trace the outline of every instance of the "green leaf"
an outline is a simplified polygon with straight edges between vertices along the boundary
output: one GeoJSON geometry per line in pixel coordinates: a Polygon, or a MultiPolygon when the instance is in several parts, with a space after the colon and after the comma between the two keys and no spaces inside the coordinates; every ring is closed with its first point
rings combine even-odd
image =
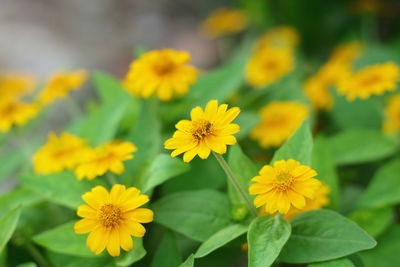
{"type": "Polygon", "coordinates": [[[307,119],[302,124],[296,131],[275,153],[273,158],[271,162],[272,163],[279,160],[283,160],[294,159],[298,161],[304,165],[311,165],[311,158],[313,146],[313,142],[310,127],[310,123],[307,119]]]}
{"type": "Polygon", "coordinates": [[[192,253],[186,260],[187,261],[183,262],[180,266],[179,264],[179,267],[193,267],[194,265],[194,256],[192,253]]]}
{"type": "Polygon", "coordinates": [[[32,262],[27,262],[25,263],[19,264],[15,267],[37,267],[36,263],[32,262]]]}
{"type": "Polygon", "coordinates": [[[100,97],[103,103],[107,103],[112,102],[121,97],[122,96],[128,97],[128,96],[122,87],[120,81],[111,75],[100,71],[96,71],[92,76],[93,80],[96,90],[100,97]]]}
{"type": "Polygon", "coordinates": [[[22,150],[16,150],[14,149],[11,154],[10,151],[3,151],[5,152],[0,155],[0,160],[1,164],[0,169],[0,182],[5,179],[10,177],[13,173],[15,173],[20,166],[26,159],[24,154],[22,150]]]}
{"type": "Polygon", "coordinates": [[[38,194],[27,188],[21,187],[23,188],[18,188],[4,195],[0,196],[0,216],[3,216],[11,210],[16,208],[19,206],[23,206],[23,207],[35,204],[43,200],[43,197],[38,194]]]}
{"type": "Polygon", "coordinates": [[[155,187],[174,177],[187,171],[190,169],[190,165],[185,163],[177,158],[173,158],[169,155],[165,154],[159,154],[149,166],[145,171],[143,175],[140,180],[143,184],[138,188],[141,188],[144,192],[148,192],[155,187]]]}
{"type": "Polygon", "coordinates": [[[400,169],[400,159],[395,159],[382,166],[375,174],[372,179],[367,188],[358,201],[357,206],[366,208],[371,207],[380,207],[400,203],[400,181],[399,177],[400,169]]]}
{"type": "Polygon", "coordinates": [[[97,255],[90,251],[86,246],[86,241],[87,235],[77,234],[74,232],[73,227],[76,221],[71,221],[57,227],[34,236],[33,240],[38,244],[44,247],[48,250],[64,254],[86,257],[96,257],[97,255]]]}
{"type": "Polygon", "coordinates": [[[348,217],[355,222],[362,228],[372,236],[377,238],[381,233],[385,231],[388,226],[394,221],[394,213],[392,207],[383,207],[381,208],[365,209],[356,211],[350,214],[348,217]]]}
{"type": "Polygon", "coordinates": [[[123,252],[120,257],[116,258],[115,261],[116,265],[122,267],[129,266],[143,258],[146,254],[147,253],[143,246],[143,242],[142,238],[135,238],[134,236],[133,241],[133,248],[132,250],[127,252],[123,252]]]}
{"type": "Polygon", "coordinates": [[[50,201],[59,204],[66,206],[73,209],[82,204],[81,196],[102,181],[98,180],[93,181],[83,180],[79,181],[71,172],[66,171],[56,174],[44,175],[28,174],[22,175],[20,178],[21,183],[25,186],[29,188],[50,201]]]}
{"type": "Polygon", "coordinates": [[[352,261],[347,258],[343,258],[339,259],[316,263],[308,264],[307,267],[353,267],[355,266],[352,261]]]}
{"type": "Polygon", "coordinates": [[[298,215],[292,221],[292,233],[291,237],[282,251],[280,258],[283,261],[289,263],[303,263],[325,261],[346,256],[362,250],[371,249],[376,245],[376,241],[352,221],[333,211],[325,210],[315,210],[298,215]]]}
{"type": "Polygon", "coordinates": [[[190,191],[180,192],[168,195],[153,204],[152,208],[155,214],[155,222],[159,223],[177,232],[181,233],[194,240],[201,241],[205,241],[215,233],[231,224],[230,215],[230,206],[229,201],[225,195],[213,190],[198,190],[196,191],[190,191]]]}
{"type": "MultiPolygon", "coordinates": [[[[239,145],[235,145],[230,147],[228,157],[228,164],[237,178],[242,188],[246,192],[248,192],[248,189],[251,178],[257,175],[257,169],[253,162],[245,155],[239,145]]],[[[231,200],[234,205],[242,203],[244,204],[239,194],[233,186],[229,183],[228,189],[228,193],[231,200]]]]}
{"type": "Polygon", "coordinates": [[[343,131],[331,137],[330,140],[334,159],[337,164],[343,165],[369,162],[381,159],[389,156],[396,152],[397,147],[395,141],[389,137],[386,136],[382,133],[380,131],[368,129],[348,129],[350,130],[343,131]]]}
{"type": "Polygon", "coordinates": [[[235,224],[227,227],[219,231],[214,234],[208,239],[203,243],[201,245],[196,252],[195,255],[196,258],[200,258],[205,256],[216,250],[245,233],[247,232],[248,226],[247,226],[240,224],[235,224]]]}
{"type": "Polygon", "coordinates": [[[339,198],[340,198],[338,177],[332,155],[332,149],[328,139],[321,135],[315,139],[313,151],[312,156],[312,168],[316,170],[318,174],[318,178],[326,185],[330,187],[331,190],[329,194],[330,201],[329,206],[336,209],[339,205],[339,198]]]}
{"type": "Polygon", "coordinates": [[[247,237],[248,239],[248,249],[249,247],[248,256],[249,254],[248,263],[248,267],[271,266],[279,254],[282,248],[288,240],[291,232],[291,227],[289,223],[282,218],[284,217],[279,215],[273,217],[267,215],[254,219],[250,225],[247,237]]]}
{"type": "Polygon", "coordinates": [[[2,252],[8,241],[9,241],[13,234],[18,222],[20,215],[21,211],[21,207],[16,208],[10,211],[4,216],[0,218],[0,253],[2,252]]]}
{"type": "Polygon", "coordinates": [[[378,239],[378,243],[377,247],[372,250],[366,251],[358,254],[362,261],[364,267],[389,267],[400,266],[400,259],[399,255],[400,247],[400,226],[396,225],[397,226],[393,226],[387,231],[378,239]]]}
{"type": "Polygon", "coordinates": [[[46,250],[46,255],[49,260],[54,267],[73,267],[92,266],[111,267],[115,267],[115,265],[112,261],[112,257],[99,257],[91,258],[81,257],[64,254],[57,253],[49,250],[46,250]]]}
{"type": "Polygon", "coordinates": [[[247,137],[251,130],[255,128],[256,125],[260,122],[260,118],[258,114],[255,112],[248,111],[244,111],[242,110],[239,115],[235,120],[234,123],[238,124],[240,127],[240,132],[234,135],[238,138],[241,139],[247,137]]]}
{"type": "Polygon", "coordinates": [[[162,240],[157,250],[154,255],[153,260],[151,264],[151,267],[174,267],[179,266],[180,263],[182,263],[181,256],[174,237],[173,233],[169,231],[167,231],[164,235],[162,240]]]}

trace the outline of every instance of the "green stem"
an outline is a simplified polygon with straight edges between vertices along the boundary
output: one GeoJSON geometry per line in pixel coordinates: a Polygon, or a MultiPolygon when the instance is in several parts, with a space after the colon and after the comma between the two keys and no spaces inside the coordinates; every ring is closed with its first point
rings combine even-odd
{"type": "Polygon", "coordinates": [[[249,210],[255,218],[256,216],[257,218],[257,211],[251,202],[247,194],[242,188],[238,180],[225,160],[221,155],[213,152],[214,155],[217,160],[222,168],[225,172],[228,178],[239,194],[244,202],[247,206],[249,210]]]}
{"type": "Polygon", "coordinates": [[[112,173],[108,173],[106,176],[108,181],[110,184],[112,186],[116,184],[118,184],[118,182],[116,178],[112,173]]]}
{"type": "Polygon", "coordinates": [[[39,266],[44,267],[50,267],[52,266],[40,252],[36,247],[29,243],[27,243],[25,244],[26,248],[30,254],[35,260],[38,264],[39,266]]]}

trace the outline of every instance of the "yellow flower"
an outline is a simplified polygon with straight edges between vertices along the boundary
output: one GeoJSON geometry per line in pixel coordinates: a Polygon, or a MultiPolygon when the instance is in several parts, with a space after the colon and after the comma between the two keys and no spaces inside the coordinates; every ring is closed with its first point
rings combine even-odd
{"type": "Polygon", "coordinates": [[[308,110],[306,106],[297,102],[281,102],[277,101],[269,104],[260,110],[261,119],[261,123],[252,130],[251,135],[252,139],[258,140],[261,146],[264,147],[278,146],[288,139],[308,116],[308,110]]]}
{"type": "Polygon", "coordinates": [[[76,167],[78,163],[80,163],[89,149],[85,141],[78,137],[68,133],[64,132],[58,137],[56,134],[52,133],[49,134],[47,143],[38,150],[33,157],[34,169],[36,173],[43,174],[57,173],[65,169],[69,169],[71,170],[76,167]]]}
{"type": "Polygon", "coordinates": [[[153,221],[153,212],[149,209],[140,207],[149,201],[149,196],[141,194],[137,188],[133,187],[126,189],[124,185],[117,184],[112,187],[110,194],[103,186],[96,186],[91,191],[84,194],[82,198],[87,204],[79,206],[77,212],[78,216],[83,218],[74,225],[74,231],[78,234],[84,234],[89,233],[86,243],[87,247],[95,254],[100,254],[106,247],[108,252],[112,256],[120,256],[120,248],[126,251],[132,250],[133,246],[132,236],[137,237],[143,237],[146,231],[142,224],[153,221]]]}
{"type": "Polygon", "coordinates": [[[190,58],[190,54],[184,51],[178,51],[169,49],[151,51],[143,55],[138,59],[132,62],[130,69],[125,78],[124,83],[126,90],[137,97],[148,98],[155,93],[161,101],[167,101],[171,99],[175,93],[176,96],[184,96],[188,91],[190,85],[196,82],[198,74],[198,70],[192,66],[188,65],[190,58]]]}
{"type": "Polygon", "coordinates": [[[306,80],[304,87],[305,93],[314,108],[318,110],[328,110],[332,108],[333,104],[333,97],[329,91],[330,86],[336,86],[344,79],[348,78],[351,72],[350,65],[341,61],[331,60],[324,65],[320,68],[317,74],[313,76],[306,80]]]}
{"type": "Polygon", "coordinates": [[[352,101],[356,98],[364,99],[368,98],[372,95],[380,95],[387,91],[393,91],[396,89],[396,85],[399,80],[400,76],[400,69],[396,64],[391,62],[390,62],[368,66],[360,70],[346,79],[344,79],[339,83],[338,90],[340,94],[346,95],[348,101],[352,101]]]}
{"type": "Polygon", "coordinates": [[[299,42],[299,36],[295,28],[288,26],[278,26],[280,27],[276,27],[269,30],[262,36],[261,37],[257,43],[256,48],[257,50],[261,50],[267,48],[271,46],[282,47],[292,47],[296,46],[299,42]]]}
{"type": "Polygon", "coordinates": [[[291,207],[295,207],[302,210],[306,204],[306,199],[314,199],[321,184],[321,183],[318,179],[314,178],[317,174],[316,171],[307,166],[301,165],[297,160],[289,159],[288,161],[282,160],[274,162],[274,166],[266,165],[260,170],[259,175],[252,178],[252,182],[257,182],[249,187],[249,193],[253,195],[257,195],[254,201],[255,208],[258,208],[264,205],[265,212],[271,214],[278,212],[282,214],[287,214],[291,207]]]}
{"type": "Polygon", "coordinates": [[[363,49],[362,48],[362,44],[357,41],[354,41],[340,45],[334,49],[334,50],[331,55],[330,60],[331,61],[333,61],[337,63],[347,63],[345,64],[351,63],[358,58],[361,54],[363,49]]]}
{"type": "Polygon", "coordinates": [[[38,98],[39,102],[43,104],[48,104],[58,99],[61,99],[66,97],[70,91],[76,90],[80,88],[87,79],[88,75],[87,71],[83,70],[78,70],[71,72],[66,72],[62,71],[55,73],[51,76],[50,76],[46,85],[39,95],[38,98]]]}
{"type": "Polygon", "coordinates": [[[396,95],[391,96],[388,102],[388,104],[385,110],[386,119],[383,125],[383,128],[385,132],[392,135],[396,133],[396,132],[400,132],[400,94],[396,94],[396,95]]]}
{"type": "Polygon", "coordinates": [[[211,13],[211,15],[203,22],[202,27],[203,31],[208,37],[213,38],[224,35],[232,34],[240,32],[246,28],[248,24],[246,15],[243,11],[238,9],[224,8],[220,8],[211,13]]]}
{"type": "Polygon", "coordinates": [[[257,50],[252,56],[246,66],[246,78],[248,82],[251,86],[258,87],[263,87],[276,82],[286,75],[293,69],[294,65],[294,56],[292,48],[279,47],[275,47],[271,46],[262,50],[257,50]]]}
{"type": "Polygon", "coordinates": [[[75,173],[78,179],[80,180],[84,178],[91,180],[98,176],[104,175],[108,170],[116,174],[122,174],[125,169],[123,162],[124,161],[132,159],[133,157],[132,153],[138,150],[135,145],[129,142],[124,142],[116,140],[117,141],[111,141],[95,148],[86,153],[85,157],[75,170],[75,173]]]}
{"type": "Polygon", "coordinates": [[[232,145],[236,143],[236,138],[232,135],[240,131],[239,125],[230,123],[236,118],[240,112],[240,109],[236,107],[231,108],[227,110],[228,105],[224,104],[218,106],[218,100],[212,100],[208,102],[204,111],[201,107],[195,107],[191,112],[191,120],[180,120],[175,126],[178,130],[174,133],[173,137],[167,140],[164,145],[166,149],[174,149],[170,156],[174,157],[184,152],[183,158],[184,162],[189,162],[197,155],[203,159],[207,159],[211,151],[221,154],[226,153],[226,145],[232,145]]]}
{"type": "Polygon", "coordinates": [[[14,97],[18,98],[27,94],[34,90],[36,84],[36,80],[35,76],[26,74],[10,73],[0,73],[0,97],[14,97]]]}
{"type": "Polygon", "coordinates": [[[0,97],[0,132],[8,132],[13,125],[20,126],[26,124],[30,120],[34,118],[38,113],[40,109],[39,105],[32,103],[24,103],[14,98],[10,97],[0,97]]]}

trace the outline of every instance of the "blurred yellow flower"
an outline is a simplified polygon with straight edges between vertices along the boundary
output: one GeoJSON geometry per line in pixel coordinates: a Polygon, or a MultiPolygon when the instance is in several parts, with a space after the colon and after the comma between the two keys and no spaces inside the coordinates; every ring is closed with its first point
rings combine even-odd
{"type": "Polygon", "coordinates": [[[165,101],[172,99],[173,95],[182,96],[186,94],[189,90],[189,86],[197,81],[198,71],[195,67],[188,65],[190,58],[190,54],[184,51],[178,51],[170,49],[165,49],[161,50],[156,50],[146,53],[132,63],[124,81],[124,85],[127,91],[138,97],[147,98],[154,94],[157,95],[160,100],[165,101]]]}
{"type": "Polygon", "coordinates": [[[318,110],[330,110],[333,105],[333,97],[329,91],[330,86],[337,86],[342,79],[346,79],[351,73],[351,69],[349,64],[339,61],[334,60],[330,60],[324,65],[320,69],[318,73],[306,80],[304,84],[304,88],[306,96],[310,101],[313,107],[318,110]]]}
{"type": "Polygon", "coordinates": [[[35,88],[36,84],[36,77],[32,75],[27,74],[13,73],[0,73],[0,97],[14,97],[18,98],[32,92],[35,88]]]}
{"type": "Polygon", "coordinates": [[[210,16],[204,21],[202,25],[202,29],[205,35],[211,38],[219,37],[219,36],[232,34],[240,32],[246,28],[248,24],[247,18],[245,12],[239,9],[227,8],[219,8],[210,14],[210,16]]]}
{"type": "Polygon", "coordinates": [[[25,103],[18,100],[12,97],[0,97],[0,132],[8,132],[13,125],[20,126],[26,124],[30,120],[34,118],[40,111],[40,105],[33,103],[25,103]]]}
{"type": "Polygon", "coordinates": [[[288,101],[286,102],[275,101],[260,109],[261,121],[251,133],[251,137],[259,142],[262,147],[278,146],[288,139],[308,116],[308,108],[304,105],[300,103],[288,101]]]}
{"type": "Polygon", "coordinates": [[[56,173],[68,169],[72,170],[74,168],[80,163],[89,149],[84,140],[67,132],[63,132],[59,137],[54,133],[49,134],[47,143],[42,146],[35,154],[33,157],[34,169],[36,173],[41,174],[45,174],[56,173]]]}
{"type": "Polygon", "coordinates": [[[78,70],[71,72],[66,72],[62,71],[55,73],[49,77],[46,85],[40,93],[38,97],[38,101],[43,104],[49,104],[55,101],[55,100],[65,98],[68,94],[71,91],[79,89],[88,78],[88,72],[84,70],[78,70]]]}
{"type": "Polygon", "coordinates": [[[278,212],[282,214],[287,214],[292,206],[302,210],[306,205],[306,199],[314,199],[321,184],[321,183],[318,179],[314,178],[317,174],[316,171],[305,165],[301,165],[298,161],[292,159],[276,161],[273,166],[266,165],[260,170],[259,175],[252,178],[253,183],[249,188],[249,193],[252,195],[257,195],[254,200],[254,204],[257,209],[263,205],[266,213],[271,214],[278,212]]]}
{"type": "Polygon", "coordinates": [[[384,124],[383,123],[383,128],[385,132],[392,135],[397,133],[400,132],[400,94],[395,94],[389,98],[388,104],[386,108],[385,109],[385,114],[386,118],[384,124]]]}
{"type": "Polygon", "coordinates": [[[336,47],[332,53],[330,57],[330,61],[333,61],[337,63],[341,63],[350,64],[360,56],[363,50],[363,47],[361,43],[357,41],[353,41],[348,43],[342,44],[336,47]]]}
{"type": "Polygon", "coordinates": [[[271,46],[261,50],[257,50],[252,56],[248,62],[246,66],[246,78],[248,82],[251,86],[258,87],[263,87],[276,82],[286,75],[293,69],[294,65],[294,56],[292,48],[280,47],[275,47],[271,46]]]}
{"type": "Polygon", "coordinates": [[[262,35],[256,45],[256,50],[261,50],[267,48],[271,46],[280,47],[292,47],[296,46],[299,42],[299,36],[295,28],[288,26],[281,26],[270,29],[264,35],[262,35]]]}
{"type": "Polygon", "coordinates": [[[143,237],[146,231],[142,224],[153,221],[153,212],[148,208],[138,208],[149,201],[149,197],[142,194],[137,188],[133,187],[127,188],[123,185],[117,184],[112,187],[110,194],[103,186],[96,186],[91,191],[84,194],[82,198],[87,204],[79,206],[77,211],[77,215],[83,218],[74,225],[74,229],[75,233],[80,234],[90,233],[86,241],[87,246],[94,254],[100,254],[105,248],[111,256],[120,256],[120,248],[126,251],[132,250],[133,246],[132,236],[137,237],[143,237]]]}
{"type": "Polygon", "coordinates": [[[212,100],[208,102],[204,111],[201,107],[195,107],[191,112],[191,120],[180,120],[175,126],[177,129],[172,138],[168,139],[164,144],[166,149],[174,149],[170,156],[174,157],[184,152],[183,158],[184,162],[189,162],[197,155],[203,159],[207,159],[211,151],[221,154],[226,153],[226,145],[232,145],[236,143],[236,138],[232,135],[240,131],[239,125],[230,123],[236,118],[240,112],[240,109],[236,107],[231,108],[227,110],[228,105],[224,104],[218,106],[218,100],[212,100]]]}
{"type": "Polygon", "coordinates": [[[138,150],[133,143],[115,140],[104,144],[92,149],[87,153],[86,153],[85,157],[75,170],[75,173],[78,179],[80,180],[84,178],[91,180],[98,176],[104,175],[108,170],[116,174],[122,174],[125,169],[123,162],[124,161],[132,159],[133,157],[132,153],[138,150]]]}
{"type": "Polygon", "coordinates": [[[356,98],[366,99],[373,95],[380,95],[387,91],[393,91],[395,90],[400,77],[400,69],[395,63],[391,62],[390,62],[368,66],[360,70],[346,79],[344,79],[339,83],[338,90],[339,93],[345,95],[348,101],[352,101],[356,98]]]}

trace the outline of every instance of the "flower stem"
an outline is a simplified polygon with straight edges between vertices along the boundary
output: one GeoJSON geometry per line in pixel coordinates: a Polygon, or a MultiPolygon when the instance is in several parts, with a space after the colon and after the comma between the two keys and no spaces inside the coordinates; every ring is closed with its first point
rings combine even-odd
{"type": "Polygon", "coordinates": [[[36,247],[31,244],[27,242],[25,245],[28,251],[38,264],[39,266],[44,267],[50,267],[52,266],[40,252],[36,247]]]}
{"type": "Polygon", "coordinates": [[[222,168],[225,172],[228,178],[239,194],[244,202],[247,206],[253,217],[257,217],[257,212],[255,208],[252,204],[251,201],[246,193],[242,188],[238,180],[225,160],[222,155],[213,152],[214,155],[217,160],[222,168]]]}

